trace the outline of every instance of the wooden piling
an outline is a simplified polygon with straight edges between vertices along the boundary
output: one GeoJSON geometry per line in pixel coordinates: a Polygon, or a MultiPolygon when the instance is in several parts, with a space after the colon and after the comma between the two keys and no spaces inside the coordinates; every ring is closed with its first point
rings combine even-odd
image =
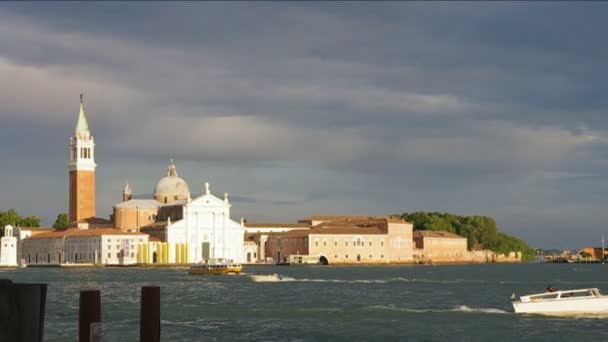
{"type": "Polygon", "coordinates": [[[160,342],[160,286],[143,286],[141,290],[140,325],[140,342],[160,342]]]}
{"type": "Polygon", "coordinates": [[[47,284],[23,284],[13,283],[9,280],[4,279],[0,279],[0,342],[10,341],[11,342],[43,342],[43,337],[47,284]]]}
{"type": "Polygon", "coordinates": [[[79,321],[79,342],[97,342],[94,337],[91,336],[91,323],[101,323],[101,296],[99,290],[84,290],[80,292],[79,321]]]}

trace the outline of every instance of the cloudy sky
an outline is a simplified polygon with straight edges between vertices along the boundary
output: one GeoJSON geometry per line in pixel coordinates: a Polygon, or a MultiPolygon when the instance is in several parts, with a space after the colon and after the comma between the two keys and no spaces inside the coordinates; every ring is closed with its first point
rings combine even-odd
{"type": "Polygon", "coordinates": [[[599,243],[602,233],[608,233],[608,127],[606,85],[608,81],[607,4],[599,3],[310,3],[63,3],[0,3],[0,209],[16,208],[23,214],[40,216],[45,224],[52,224],[57,213],[67,210],[67,145],[77,117],[79,93],[84,91],[89,123],[96,141],[98,216],[109,216],[112,204],[119,202],[124,181],[128,179],[138,197],[149,197],[172,156],[182,177],[187,180],[194,195],[203,192],[203,182],[210,181],[212,193],[231,193],[234,220],[244,216],[251,221],[291,221],[313,214],[346,213],[388,214],[419,210],[495,216],[501,230],[520,236],[539,247],[578,247],[599,243]]]}

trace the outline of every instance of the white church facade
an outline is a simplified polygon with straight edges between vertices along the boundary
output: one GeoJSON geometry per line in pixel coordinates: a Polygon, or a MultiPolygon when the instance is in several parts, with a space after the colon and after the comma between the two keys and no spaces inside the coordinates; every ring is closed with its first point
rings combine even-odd
{"type": "MultiPolygon", "coordinates": [[[[207,182],[205,193],[196,198],[187,200],[183,203],[172,205],[162,206],[159,213],[159,218],[167,220],[154,223],[146,227],[142,227],[140,231],[149,235],[153,241],[157,239],[163,244],[161,248],[166,248],[166,263],[198,263],[213,259],[225,259],[240,262],[244,262],[244,227],[230,218],[230,204],[226,193],[223,200],[213,195],[207,182]],[[163,213],[163,208],[167,208],[167,213],[163,213]]],[[[152,262],[158,258],[152,258],[152,262]]]]}

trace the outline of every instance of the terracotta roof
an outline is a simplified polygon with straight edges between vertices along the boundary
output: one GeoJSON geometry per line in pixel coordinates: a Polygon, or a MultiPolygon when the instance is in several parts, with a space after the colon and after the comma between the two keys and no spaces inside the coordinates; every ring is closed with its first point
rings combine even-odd
{"type": "Polygon", "coordinates": [[[148,241],[153,242],[160,242],[161,240],[157,237],[151,237],[153,236],[149,237],[148,241]]]}
{"type": "Polygon", "coordinates": [[[383,231],[376,227],[356,227],[352,228],[327,228],[311,229],[309,232],[310,235],[316,235],[320,234],[325,235],[336,235],[340,234],[355,235],[386,234],[383,231]]]}
{"type": "Polygon", "coordinates": [[[54,227],[17,227],[21,230],[37,231],[48,232],[46,231],[51,231],[55,229],[54,227]]]}
{"type": "Polygon", "coordinates": [[[413,232],[413,236],[416,237],[422,237],[441,238],[452,238],[465,239],[467,238],[449,232],[443,231],[420,230],[419,230],[417,230],[413,232]]]}
{"type": "Polygon", "coordinates": [[[245,222],[244,226],[250,228],[260,228],[269,227],[276,228],[274,227],[283,228],[310,228],[310,224],[300,223],[251,223],[245,222]]]}
{"type": "Polygon", "coordinates": [[[58,238],[66,237],[89,236],[114,235],[147,235],[147,234],[135,232],[125,232],[121,230],[113,228],[82,229],[72,228],[62,230],[57,230],[50,232],[33,235],[27,239],[35,239],[58,238]]]}
{"type": "Polygon", "coordinates": [[[107,219],[96,217],[92,217],[84,219],[83,219],[70,223],[80,223],[99,224],[112,224],[112,221],[111,221],[107,219]]]}
{"type": "Polygon", "coordinates": [[[381,234],[387,234],[380,229],[381,228],[375,227],[342,226],[326,227],[322,228],[318,226],[314,226],[316,227],[306,230],[294,230],[285,232],[273,233],[267,235],[274,236],[297,236],[320,235],[337,235],[341,234],[350,235],[358,235],[381,234]]]}
{"type": "Polygon", "coordinates": [[[67,235],[71,232],[78,229],[74,228],[69,228],[71,229],[59,230],[55,230],[50,232],[42,233],[30,236],[28,239],[37,239],[54,238],[58,238],[63,237],[67,235]]]}
{"type": "Polygon", "coordinates": [[[400,217],[395,215],[387,216],[360,215],[316,215],[310,216],[298,222],[324,221],[340,221],[344,222],[361,221],[365,221],[384,220],[391,223],[406,223],[406,221],[400,217]]]}
{"type": "Polygon", "coordinates": [[[383,216],[379,216],[357,215],[314,215],[306,218],[304,220],[310,221],[314,220],[317,221],[321,220],[326,221],[340,221],[361,220],[368,220],[373,219],[386,218],[383,216]]]}
{"type": "Polygon", "coordinates": [[[142,236],[147,234],[142,233],[138,232],[126,232],[119,229],[113,228],[97,228],[95,229],[79,229],[75,232],[69,235],[72,236],[89,236],[112,235],[138,235],[142,236]]]}

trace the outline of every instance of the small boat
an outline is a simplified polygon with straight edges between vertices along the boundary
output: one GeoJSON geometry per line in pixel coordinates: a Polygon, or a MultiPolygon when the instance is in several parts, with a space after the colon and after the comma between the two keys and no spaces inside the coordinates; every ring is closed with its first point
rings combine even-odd
{"type": "Polygon", "coordinates": [[[590,313],[604,313],[608,314],[608,297],[601,294],[598,288],[577,289],[560,291],[552,288],[548,288],[548,292],[521,296],[519,300],[512,301],[512,303],[515,313],[548,314],[560,315],[590,313]]]}
{"type": "Polygon", "coordinates": [[[242,268],[240,264],[225,260],[209,260],[208,262],[196,264],[192,264],[189,269],[188,273],[191,274],[237,274],[241,272],[242,268]]]}

